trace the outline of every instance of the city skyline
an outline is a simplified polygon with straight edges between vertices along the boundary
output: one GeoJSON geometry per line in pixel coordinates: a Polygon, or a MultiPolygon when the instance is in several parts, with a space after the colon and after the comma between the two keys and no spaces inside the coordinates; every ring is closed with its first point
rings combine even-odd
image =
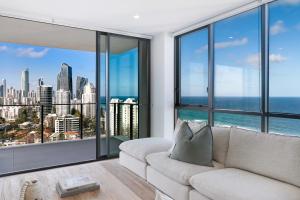
{"type": "MultiPolygon", "coordinates": [[[[30,91],[34,90],[38,85],[38,80],[43,77],[44,84],[52,86],[56,91],[57,85],[57,75],[61,69],[61,64],[66,63],[72,67],[72,81],[73,89],[72,93],[76,95],[76,86],[77,76],[86,78],[96,86],[96,65],[95,52],[81,51],[77,50],[53,48],[46,47],[12,43],[0,42],[0,67],[1,71],[0,80],[4,78],[7,80],[7,88],[12,87],[20,91],[21,87],[21,75],[23,70],[28,69],[30,73],[29,78],[29,85],[30,91]]],[[[138,92],[138,80],[137,76],[138,70],[138,65],[137,61],[138,53],[136,48],[117,54],[110,54],[111,64],[110,68],[111,72],[111,92],[112,96],[137,96],[138,92]],[[120,76],[124,76],[121,79],[120,76]]],[[[101,67],[101,78],[105,73],[101,67]]],[[[103,85],[101,89],[106,88],[103,85]]]]}
{"type": "Polygon", "coordinates": [[[80,76],[87,77],[91,82],[95,83],[95,63],[94,52],[81,51],[66,49],[50,48],[37,46],[0,42],[0,47],[5,47],[5,50],[0,50],[0,65],[3,73],[0,74],[0,79],[6,78],[7,82],[7,86],[20,90],[21,83],[21,79],[15,77],[21,77],[22,71],[28,69],[30,73],[29,80],[29,85],[30,91],[34,90],[38,85],[38,79],[43,77],[44,84],[49,85],[56,89],[57,87],[57,75],[61,68],[61,64],[66,63],[72,67],[73,73],[74,76],[72,84],[76,85],[74,79],[77,75],[80,76]]]}

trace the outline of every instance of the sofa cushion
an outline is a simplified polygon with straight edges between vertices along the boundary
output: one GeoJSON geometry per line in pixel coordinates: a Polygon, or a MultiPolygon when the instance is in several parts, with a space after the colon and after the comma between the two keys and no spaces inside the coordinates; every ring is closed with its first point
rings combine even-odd
{"type": "Polygon", "coordinates": [[[166,139],[162,138],[158,138],[152,137],[154,138],[145,138],[132,140],[124,142],[120,144],[119,148],[123,151],[137,159],[146,162],[145,158],[148,154],[153,153],[167,151],[170,149],[173,143],[170,141],[166,139]]]}
{"type": "Polygon", "coordinates": [[[230,135],[229,148],[226,163],[226,167],[229,167],[242,169],[259,174],[285,182],[295,185],[300,187],[300,137],[295,137],[261,133],[259,134],[255,132],[236,128],[232,128],[230,135]]]}
{"type": "Polygon", "coordinates": [[[217,127],[212,127],[213,139],[213,159],[218,162],[222,164],[226,163],[225,162],[228,150],[229,142],[230,130],[232,129],[229,127],[219,127],[215,126],[217,127]]]}
{"type": "Polygon", "coordinates": [[[199,121],[193,120],[185,121],[178,118],[176,122],[174,131],[172,141],[173,139],[173,144],[171,148],[169,150],[170,154],[172,152],[175,146],[175,142],[181,128],[183,124],[187,123],[193,134],[199,131],[208,124],[204,121],[199,121]]]}
{"type": "Polygon", "coordinates": [[[288,184],[272,179],[268,178],[249,172],[237,169],[229,168],[225,169],[215,170],[204,173],[198,174],[194,176],[190,179],[190,183],[197,191],[206,196],[210,199],[219,200],[300,200],[300,188],[292,185],[288,184]]]}
{"type": "Polygon", "coordinates": [[[217,169],[223,168],[223,165],[216,163],[218,162],[213,162],[214,167],[210,167],[191,164],[175,160],[170,158],[169,156],[169,152],[159,152],[161,153],[156,153],[150,154],[146,157],[147,161],[150,166],[164,175],[175,181],[184,185],[189,185],[189,178],[194,175],[200,173],[212,170],[217,169]]]}
{"type": "Polygon", "coordinates": [[[181,127],[176,139],[176,143],[171,153],[170,158],[184,162],[200,165],[212,167],[212,142],[213,142],[211,129],[209,125],[204,127],[194,134],[186,122],[181,127]]]}

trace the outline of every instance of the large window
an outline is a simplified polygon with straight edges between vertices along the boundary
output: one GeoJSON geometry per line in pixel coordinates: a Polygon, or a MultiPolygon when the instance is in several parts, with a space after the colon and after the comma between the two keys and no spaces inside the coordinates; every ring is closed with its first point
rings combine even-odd
{"type": "Polygon", "coordinates": [[[260,111],[260,87],[261,83],[260,78],[261,73],[260,56],[260,12],[258,8],[253,10],[215,23],[215,41],[214,45],[215,53],[215,107],[223,109],[232,109],[248,111],[260,111]]]}
{"type": "Polygon", "coordinates": [[[91,31],[59,26],[50,26],[45,24],[1,17],[0,19],[1,23],[7,26],[1,31],[0,42],[0,60],[1,72],[0,77],[2,80],[0,84],[0,115],[1,119],[0,140],[0,146],[9,146],[50,142],[55,142],[63,140],[78,140],[95,136],[96,128],[96,88],[95,73],[96,69],[95,54],[96,47],[95,32],[91,31]],[[20,30],[26,33],[24,35],[14,31],[19,24],[25,25],[20,30]],[[39,34],[36,34],[35,30],[40,30],[39,34]]]}
{"type": "Polygon", "coordinates": [[[300,69],[298,65],[300,37],[300,1],[293,1],[279,0],[208,25],[198,31],[187,33],[176,37],[177,57],[176,61],[177,71],[176,89],[178,88],[176,101],[177,117],[187,120],[202,119],[207,118],[209,124],[221,126],[235,126],[267,132],[300,136],[300,92],[299,88],[300,82],[300,69]],[[187,102],[184,98],[186,93],[200,97],[206,85],[208,93],[205,103],[206,107],[199,101],[187,102]],[[206,53],[207,63],[207,73],[195,73],[186,66],[193,66],[194,61],[198,59],[197,72],[204,71],[199,63],[204,63],[204,57],[200,57],[199,52],[206,53]],[[208,41],[206,46],[199,38],[200,33],[208,30],[208,41]],[[200,43],[203,48],[196,48],[200,43]]]}
{"type": "Polygon", "coordinates": [[[180,62],[181,86],[181,103],[189,105],[208,105],[208,28],[203,29],[199,30],[183,36],[180,40],[180,56],[181,54],[180,62]]]}
{"type": "Polygon", "coordinates": [[[150,68],[149,61],[150,41],[146,39],[81,29],[4,17],[0,17],[1,30],[0,37],[0,156],[1,160],[0,175],[14,172],[107,158],[119,154],[119,145],[126,140],[142,137],[149,137],[150,115],[149,116],[150,82],[149,76],[150,68]]]}
{"type": "Polygon", "coordinates": [[[269,62],[270,96],[269,100],[270,112],[293,113],[300,114],[300,71],[299,59],[300,45],[300,19],[299,15],[300,11],[300,1],[279,1],[269,4],[269,45],[269,62]]]}

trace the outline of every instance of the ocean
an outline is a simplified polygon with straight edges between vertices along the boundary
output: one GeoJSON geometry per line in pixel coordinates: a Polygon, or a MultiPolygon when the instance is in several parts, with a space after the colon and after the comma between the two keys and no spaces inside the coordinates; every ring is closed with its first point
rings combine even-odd
{"type": "MultiPolygon", "coordinates": [[[[215,108],[226,109],[230,109],[248,111],[260,112],[261,104],[259,97],[216,97],[214,102],[215,108]]],[[[250,129],[257,130],[259,131],[261,128],[261,121],[259,116],[253,116],[233,114],[221,113],[215,113],[214,117],[215,119],[215,125],[222,125],[237,126],[250,129]]],[[[269,120],[269,132],[274,133],[293,135],[300,136],[300,120],[296,119],[279,118],[271,117],[269,120]]],[[[276,112],[287,113],[300,114],[300,97],[270,97],[269,102],[269,108],[270,112],[276,112]]],[[[184,109],[180,109],[178,113],[179,118],[189,120],[208,120],[208,113],[199,111],[184,109]]],[[[206,105],[207,103],[207,97],[183,97],[180,101],[184,104],[198,104],[200,103],[206,105]]]]}

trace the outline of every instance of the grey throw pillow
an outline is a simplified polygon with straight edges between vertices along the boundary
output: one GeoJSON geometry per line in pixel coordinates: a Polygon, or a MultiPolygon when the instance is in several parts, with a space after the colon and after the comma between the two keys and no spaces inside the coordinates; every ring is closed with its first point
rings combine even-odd
{"type": "Polygon", "coordinates": [[[213,143],[213,139],[212,132],[210,126],[206,126],[194,134],[186,122],[183,122],[178,132],[176,139],[176,143],[171,153],[170,158],[184,162],[195,164],[199,165],[212,167],[213,165],[212,163],[213,151],[212,147],[213,143]]]}

